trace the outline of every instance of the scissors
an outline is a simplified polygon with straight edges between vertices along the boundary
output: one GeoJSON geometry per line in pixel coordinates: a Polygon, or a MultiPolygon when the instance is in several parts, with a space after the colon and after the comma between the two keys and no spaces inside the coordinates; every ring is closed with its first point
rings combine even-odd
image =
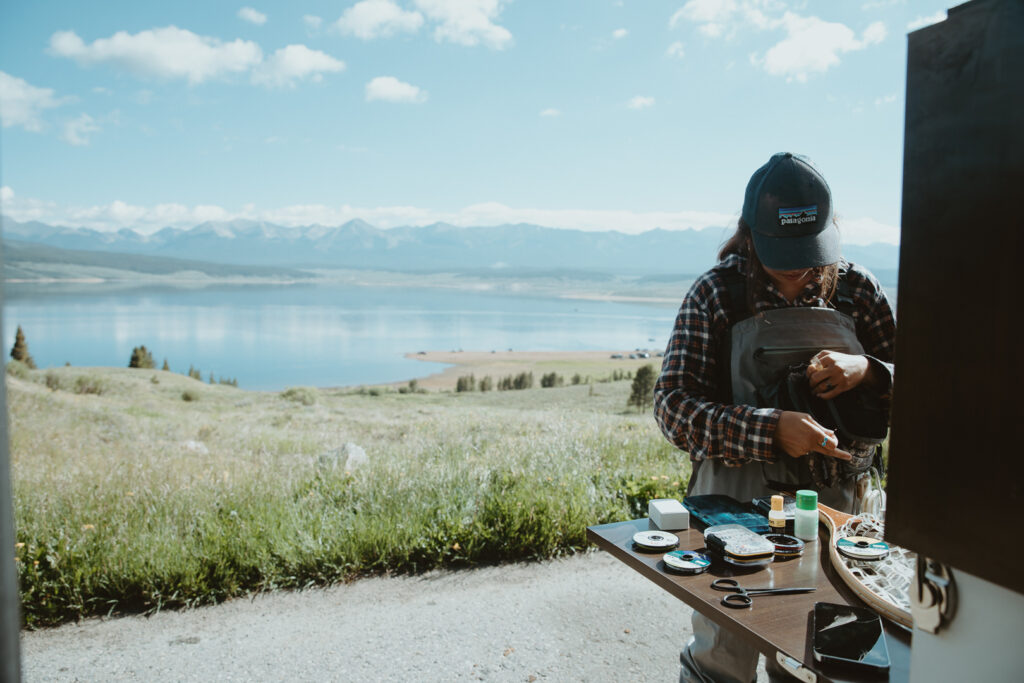
{"type": "Polygon", "coordinates": [[[764,588],[746,589],[740,586],[738,580],[723,578],[712,581],[711,588],[718,591],[723,591],[731,593],[722,598],[721,603],[729,608],[749,608],[753,604],[752,596],[759,595],[782,594],[791,594],[811,592],[815,591],[816,587],[770,588],[764,588]]]}

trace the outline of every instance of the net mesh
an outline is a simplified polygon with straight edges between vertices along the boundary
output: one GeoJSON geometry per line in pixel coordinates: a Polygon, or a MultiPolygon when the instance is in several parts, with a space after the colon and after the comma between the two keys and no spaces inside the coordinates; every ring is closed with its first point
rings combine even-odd
{"type": "MultiPolygon", "coordinates": [[[[910,597],[911,584],[915,574],[916,554],[901,547],[889,544],[890,552],[886,557],[878,560],[858,560],[842,556],[847,568],[861,584],[880,598],[909,614],[911,610],[910,597]]],[[[860,536],[884,540],[884,519],[876,515],[865,513],[851,518],[843,524],[835,535],[836,539],[854,536],[860,536]]]]}

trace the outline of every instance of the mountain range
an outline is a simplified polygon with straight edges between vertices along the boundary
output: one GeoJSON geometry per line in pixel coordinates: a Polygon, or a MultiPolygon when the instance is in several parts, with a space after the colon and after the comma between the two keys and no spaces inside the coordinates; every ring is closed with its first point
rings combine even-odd
{"type": "MultiPolygon", "coordinates": [[[[730,228],[674,231],[656,229],[635,235],[615,231],[595,232],[520,224],[480,228],[437,223],[428,226],[379,229],[359,219],[337,226],[288,227],[260,221],[206,222],[191,228],[165,228],[149,235],[128,228],[113,232],[51,225],[34,221],[19,222],[3,217],[3,238],[62,249],[174,258],[223,264],[301,268],[346,268],[428,273],[450,271],[500,274],[542,272],[614,273],[620,275],[696,275],[713,265],[718,248],[731,232],[730,228]]],[[[844,245],[845,258],[872,269],[880,279],[895,281],[899,250],[897,246],[879,243],[865,246],[844,245]]]]}

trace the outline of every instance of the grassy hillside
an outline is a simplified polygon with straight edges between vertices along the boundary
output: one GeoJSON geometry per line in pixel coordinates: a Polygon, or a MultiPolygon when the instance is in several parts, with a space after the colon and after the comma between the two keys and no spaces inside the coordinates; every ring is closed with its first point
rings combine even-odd
{"type": "Polygon", "coordinates": [[[665,442],[650,415],[625,411],[629,381],[518,391],[478,393],[403,393],[388,389],[361,393],[296,389],[278,393],[249,392],[160,371],[66,367],[7,376],[19,567],[25,621],[34,627],[89,615],[210,603],[255,591],[330,583],[370,573],[406,572],[555,556],[584,548],[585,526],[639,516],[651,496],[681,497],[690,471],[684,457],[665,442]],[[360,464],[346,455],[347,442],[366,450],[367,462],[360,464]]]}
{"type": "Polygon", "coordinates": [[[119,253],[66,249],[14,240],[3,240],[4,278],[33,280],[43,278],[52,279],[84,278],[116,279],[139,274],[165,276],[184,273],[201,275],[212,278],[246,277],[300,279],[309,279],[311,274],[295,268],[262,266],[243,266],[213,263],[196,260],[119,253]]]}

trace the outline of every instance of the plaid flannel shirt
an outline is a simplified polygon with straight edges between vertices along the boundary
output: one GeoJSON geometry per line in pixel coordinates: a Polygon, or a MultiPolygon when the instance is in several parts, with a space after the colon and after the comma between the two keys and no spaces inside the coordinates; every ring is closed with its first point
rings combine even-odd
{"type": "MultiPolygon", "coordinates": [[[[770,461],[777,457],[772,445],[781,410],[716,402],[715,397],[720,396],[718,366],[729,323],[723,303],[725,284],[720,272],[730,268],[744,273],[745,261],[740,255],[731,255],[695,281],[682,303],[665,354],[661,372],[654,389],[654,411],[657,422],[669,441],[689,454],[692,460],[722,458],[728,465],[739,466],[751,461],[770,461]]],[[[896,327],[895,316],[886,294],[872,274],[865,269],[843,262],[847,269],[846,276],[855,305],[853,316],[857,335],[870,361],[887,374],[891,385],[894,371],[893,360],[896,327]]],[[[817,283],[809,283],[793,303],[789,302],[773,284],[769,282],[765,298],[755,302],[755,312],[788,306],[825,306],[817,283]]]]}

